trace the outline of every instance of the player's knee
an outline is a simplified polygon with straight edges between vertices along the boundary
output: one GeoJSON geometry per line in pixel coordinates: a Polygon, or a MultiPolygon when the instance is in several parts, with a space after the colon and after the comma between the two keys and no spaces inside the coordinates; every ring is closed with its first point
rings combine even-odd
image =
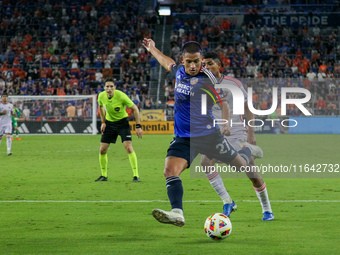
{"type": "Polygon", "coordinates": [[[181,158],[173,157],[169,156],[171,157],[167,157],[165,161],[165,165],[164,172],[163,171],[165,178],[167,178],[173,176],[180,176],[181,172],[188,168],[188,164],[186,160],[181,158]]]}
{"type": "Polygon", "coordinates": [[[180,175],[182,171],[183,170],[176,166],[166,166],[164,169],[163,173],[166,179],[167,178],[173,176],[180,176],[180,175]]]}
{"type": "Polygon", "coordinates": [[[132,146],[126,146],[125,149],[128,154],[132,153],[134,151],[132,146]]]}
{"type": "Polygon", "coordinates": [[[171,176],[175,176],[175,172],[174,169],[173,169],[169,167],[165,167],[163,173],[165,178],[167,178],[171,176]]]}
{"type": "Polygon", "coordinates": [[[9,139],[11,138],[11,135],[10,134],[6,134],[6,138],[9,139]]]}
{"type": "Polygon", "coordinates": [[[125,149],[128,154],[132,153],[133,151],[132,142],[130,141],[124,141],[123,144],[125,149]]]}
{"type": "Polygon", "coordinates": [[[100,152],[101,155],[105,155],[106,154],[108,149],[107,148],[103,148],[101,147],[99,152],[100,152]]]}

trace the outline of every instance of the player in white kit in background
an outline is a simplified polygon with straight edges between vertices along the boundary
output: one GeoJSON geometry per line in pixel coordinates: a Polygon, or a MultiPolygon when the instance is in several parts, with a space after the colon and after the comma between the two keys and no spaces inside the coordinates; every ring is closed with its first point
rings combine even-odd
{"type": "Polygon", "coordinates": [[[7,146],[7,154],[8,156],[12,155],[11,151],[12,139],[11,141],[12,125],[12,121],[11,116],[13,113],[13,108],[14,110],[13,104],[8,102],[8,95],[4,92],[1,97],[2,101],[2,103],[0,103],[0,146],[4,134],[6,134],[7,146]]]}
{"type": "MultiPolygon", "coordinates": [[[[228,122],[233,124],[230,128],[230,136],[226,137],[235,150],[239,150],[247,143],[256,144],[255,132],[253,128],[244,126],[243,115],[231,115],[229,112],[227,115],[223,114],[223,117],[227,116],[228,122]]],[[[229,77],[220,73],[221,63],[219,56],[217,52],[208,52],[204,55],[204,59],[203,63],[207,69],[213,73],[218,79],[220,84],[224,84],[227,86],[238,86],[242,91],[245,98],[245,116],[247,120],[254,119],[253,115],[250,111],[247,105],[247,100],[248,96],[241,82],[233,77],[229,77]]],[[[257,196],[259,199],[262,207],[263,221],[269,221],[274,219],[267,190],[266,185],[262,178],[256,170],[254,158],[252,157],[249,165],[253,171],[251,172],[246,172],[247,176],[251,180],[257,196]]],[[[224,204],[223,209],[223,213],[229,217],[231,212],[237,209],[236,204],[229,195],[224,185],[221,177],[217,171],[212,171],[210,172],[206,172],[207,177],[215,190],[220,196],[224,204]]],[[[230,112],[232,112],[233,102],[232,94],[226,89],[220,89],[216,92],[220,95],[222,101],[228,101],[230,112]]],[[[215,159],[210,159],[204,155],[202,155],[201,162],[202,166],[207,169],[218,161],[215,159]]],[[[213,109],[213,114],[216,119],[222,119],[222,111],[219,106],[215,105],[213,109]]]]}

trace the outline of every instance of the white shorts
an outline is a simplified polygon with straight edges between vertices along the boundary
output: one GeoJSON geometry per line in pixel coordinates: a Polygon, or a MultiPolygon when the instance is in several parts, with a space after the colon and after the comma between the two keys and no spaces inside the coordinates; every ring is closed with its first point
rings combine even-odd
{"type": "Polygon", "coordinates": [[[240,142],[245,141],[247,141],[247,135],[246,133],[244,134],[239,134],[231,136],[225,136],[229,142],[234,148],[237,151],[241,150],[240,142]]]}
{"type": "Polygon", "coordinates": [[[10,135],[12,132],[12,125],[10,124],[0,124],[0,135],[7,134],[9,133],[10,135]]]}

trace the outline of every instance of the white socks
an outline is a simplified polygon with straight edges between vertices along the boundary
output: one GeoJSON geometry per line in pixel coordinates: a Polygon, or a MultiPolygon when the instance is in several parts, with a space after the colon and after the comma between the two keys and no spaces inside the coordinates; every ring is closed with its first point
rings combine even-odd
{"type": "Polygon", "coordinates": [[[261,203],[262,208],[262,212],[263,212],[267,211],[272,212],[272,211],[269,199],[268,194],[265,183],[263,183],[263,184],[260,188],[254,187],[256,194],[259,199],[261,203]]]}
{"type": "MultiPolygon", "coordinates": [[[[217,193],[221,198],[224,204],[231,203],[232,203],[232,200],[225,187],[222,179],[218,172],[214,171],[215,172],[206,172],[206,175],[210,183],[217,193]]],[[[262,212],[268,211],[272,213],[272,211],[268,194],[265,183],[263,183],[263,184],[260,188],[254,187],[257,196],[260,201],[262,208],[262,212]]]]}
{"type": "Polygon", "coordinates": [[[225,187],[222,179],[218,172],[214,171],[215,172],[206,172],[206,175],[210,183],[222,200],[224,204],[231,203],[232,203],[232,200],[225,187]]]}
{"type": "Polygon", "coordinates": [[[7,153],[10,153],[11,151],[11,149],[12,141],[10,136],[5,138],[7,138],[7,153]]]}

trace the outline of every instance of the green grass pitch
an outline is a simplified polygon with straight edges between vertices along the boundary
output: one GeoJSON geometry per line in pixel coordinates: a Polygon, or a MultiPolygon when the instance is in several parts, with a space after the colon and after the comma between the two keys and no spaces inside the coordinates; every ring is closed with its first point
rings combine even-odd
{"type": "MultiPolygon", "coordinates": [[[[250,181],[245,178],[225,178],[224,182],[232,198],[237,202],[238,210],[230,215],[233,226],[232,235],[219,243],[206,237],[203,227],[206,217],[215,212],[221,212],[223,203],[205,178],[190,178],[190,171],[186,170],[181,176],[184,187],[184,206],[186,225],[182,228],[161,224],[152,218],[151,212],[153,208],[170,209],[163,174],[164,160],[169,143],[172,139],[172,135],[145,135],[142,140],[134,137],[133,144],[138,158],[141,183],[132,183],[132,172],[123,146],[120,142],[109,149],[109,182],[93,182],[100,174],[98,156],[100,136],[71,136],[23,136],[21,141],[14,140],[12,146],[13,156],[6,156],[6,143],[3,139],[0,150],[0,254],[181,254],[339,254],[340,218],[340,196],[339,173],[326,178],[265,178],[276,219],[271,222],[261,222],[262,211],[250,181]]],[[[340,135],[257,135],[257,141],[266,155],[256,163],[279,165],[284,164],[316,164],[320,163],[339,164],[340,135]]]]}

